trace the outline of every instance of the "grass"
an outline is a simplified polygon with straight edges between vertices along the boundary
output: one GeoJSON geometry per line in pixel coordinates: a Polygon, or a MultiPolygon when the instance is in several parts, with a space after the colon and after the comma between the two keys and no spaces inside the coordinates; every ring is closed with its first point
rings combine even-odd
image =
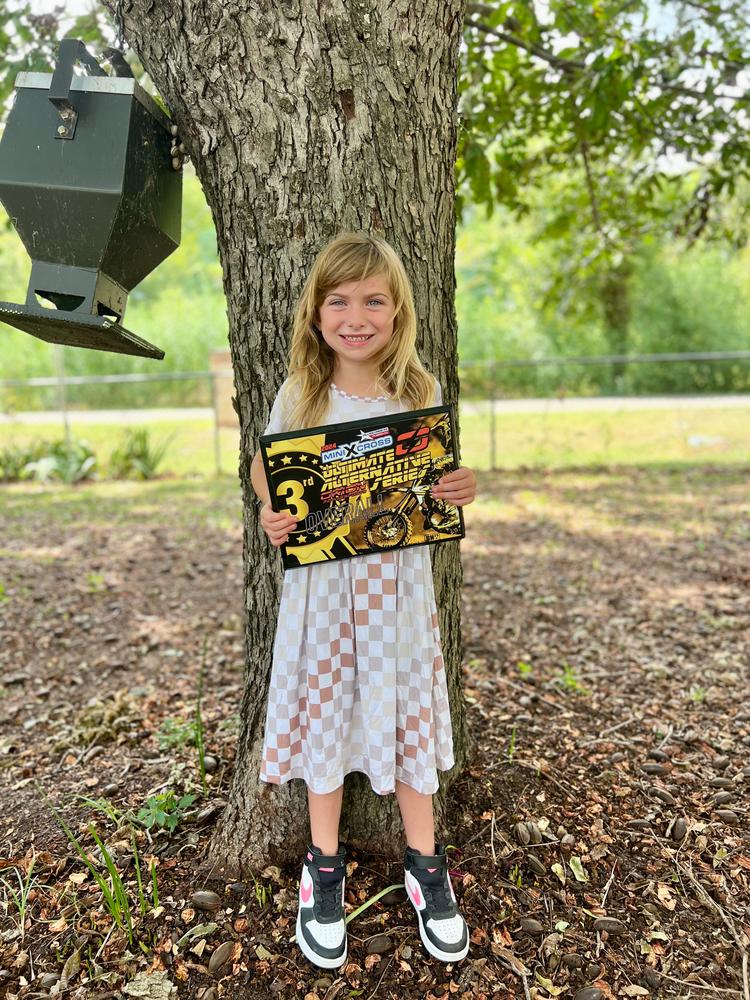
{"type": "MultiPolygon", "coordinates": [[[[645,409],[624,411],[516,414],[495,415],[497,467],[513,469],[521,465],[554,469],[584,466],[627,464],[647,465],[668,463],[678,465],[712,462],[723,464],[750,462],[750,446],[747,433],[748,411],[741,409],[719,409],[651,410],[645,409]]],[[[463,463],[478,469],[489,469],[489,417],[473,416],[461,419],[463,463]]]]}
{"type": "MultiPolygon", "coordinates": [[[[84,519],[91,527],[132,523],[133,518],[145,521],[154,518],[158,522],[166,517],[177,530],[176,541],[189,539],[196,524],[224,531],[242,524],[242,505],[239,484],[236,477],[225,475],[218,479],[131,481],[103,481],[70,486],[63,484],[14,483],[1,487],[3,520],[9,527],[15,522],[26,523],[31,511],[47,523],[53,513],[55,523],[61,527],[78,525],[84,519]]],[[[34,558],[51,561],[54,555],[39,553],[34,558]]],[[[0,548],[1,555],[13,557],[14,550],[0,548]]]]}
{"type": "MultiPolygon", "coordinates": [[[[134,915],[134,904],[138,903],[141,915],[145,915],[148,905],[143,886],[140,861],[134,833],[131,840],[134,861],[137,873],[138,892],[135,899],[131,899],[128,888],[117,868],[109,851],[91,822],[86,827],[99,850],[110,881],[97,870],[88,853],[77,839],[64,818],[45,794],[40,785],[36,782],[37,789],[83,863],[99,887],[104,905],[116,924],[126,935],[131,948],[137,943],[143,952],[148,955],[148,947],[137,937],[134,915]]],[[[154,906],[158,905],[158,893],[152,861],[151,875],[154,906]]]]}
{"type": "MultiPolygon", "coordinates": [[[[538,413],[496,414],[496,466],[507,469],[530,467],[562,468],[622,464],[662,464],[687,465],[714,462],[724,465],[750,463],[750,446],[747,433],[748,411],[743,409],[639,410],[554,414],[538,413]]],[[[175,477],[214,476],[216,469],[212,420],[188,420],[184,421],[158,421],[147,425],[156,444],[174,434],[161,469],[175,477]]],[[[488,414],[460,413],[460,462],[478,471],[490,468],[490,423],[488,414]]],[[[111,454],[123,435],[117,426],[77,423],[74,413],[71,417],[71,434],[89,442],[105,470],[111,454]]],[[[0,425],[0,447],[63,436],[61,425],[4,425],[0,425]]],[[[239,432],[230,428],[220,429],[220,464],[223,474],[236,478],[239,459],[239,432]]]]}
{"type": "Polygon", "coordinates": [[[33,870],[36,862],[36,853],[34,853],[28,868],[25,880],[21,877],[21,869],[15,865],[7,870],[14,872],[19,884],[19,893],[15,892],[11,884],[4,878],[0,877],[0,883],[6,888],[6,898],[11,898],[18,914],[18,926],[22,945],[25,939],[27,913],[29,902],[30,891],[35,887],[40,888],[41,886],[36,879],[32,879],[33,870]]]}

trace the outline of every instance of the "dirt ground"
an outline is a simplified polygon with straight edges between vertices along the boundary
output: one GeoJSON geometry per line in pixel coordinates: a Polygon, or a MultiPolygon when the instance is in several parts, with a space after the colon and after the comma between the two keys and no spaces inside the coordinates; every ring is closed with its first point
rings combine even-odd
{"type": "MultiPolygon", "coordinates": [[[[427,956],[403,889],[375,903],[349,922],[349,963],[338,973],[311,967],[293,943],[299,864],[259,871],[251,884],[203,884],[197,874],[231,781],[243,671],[240,501],[235,483],[163,481],[145,486],[4,487],[0,498],[0,996],[19,997],[298,997],[312,1000],[438,997],[705,997],[750,999],[747,958],[750,947],[750,468],[632,468],[481,473],[479,500],[465,509],[462,667],[472,745],[470,765],[451,787],[449,830],[452,882],[471,931],[469,956],[449,966],[427,956]],[[108,875],[86,824],[93,824],[109,848],[132,902],[138,881],[124,815],[170,789],[196,795],[173,830],[135,823],[146,895],[154,863],[160,904],[135,913],[133,944],[103,907],[101,890],[58,824],[46,799],[64,816],[98,872],[108,875]],[[201,662],[204,680],[201,708],[208,773],[204,793],[197,768],[198,750],[173,720],[193,720],[201,662]],[[220,894],[210,910],[199,910],[192,893],[209,888],[220,894]],[[23,922],[14,900],[28,875],[30,888],[23,922]]],[[[404,876],[402,869],[352,852],[347,883],[347,914],[404,876]]]]}

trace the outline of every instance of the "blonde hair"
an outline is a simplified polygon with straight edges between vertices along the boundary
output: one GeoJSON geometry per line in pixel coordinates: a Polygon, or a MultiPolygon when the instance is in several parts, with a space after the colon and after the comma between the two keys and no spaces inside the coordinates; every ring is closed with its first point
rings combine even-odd
{"type": "Polygon", "coordinates": [[[416,352],[416,317],[411,286],[401,259],[385,238],[360,232],[342,232],[319,252],[302,289],[296,308],[289,357],[287,395],[288,428],[305,428],[326,423],[329,397],[328,389],[333,374],[335,355],[316,326],[316,315],[327,294],[338,285],[382,274],[386,279],[394,304],[393,334],[376,359],[378,364],[377,394],[407,401],[408,408],[417,409],[434,405],[435,379],[423,366],[416,352]]]}

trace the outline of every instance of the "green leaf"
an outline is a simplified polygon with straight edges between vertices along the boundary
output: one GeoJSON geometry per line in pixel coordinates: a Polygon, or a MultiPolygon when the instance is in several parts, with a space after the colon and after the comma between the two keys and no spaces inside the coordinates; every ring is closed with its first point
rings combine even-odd
{"type": "Polygon", "coordinates": [[[580,858],[577,856],[572,856],[569,861],[569,866],[577,881],[582,882],[587,882],[589,879],[583,868],[580,858]]]}
{"type": "Polygon", "coordinates": [[[536,970],[535,975],[536,981],[542,986],[545,991],[551,995],[556,996],[560,995],[564,991],[565,987],[555,987],[552,981],[542,976],[540,972],[536,970]]]}
{"type": "Polygon", "coordinates": [[[555,873],[560,880],[563,885],[566,883],[566,877],[564,868],[562,864],[557,862],[551,866],[551,870],[555,873]]]}

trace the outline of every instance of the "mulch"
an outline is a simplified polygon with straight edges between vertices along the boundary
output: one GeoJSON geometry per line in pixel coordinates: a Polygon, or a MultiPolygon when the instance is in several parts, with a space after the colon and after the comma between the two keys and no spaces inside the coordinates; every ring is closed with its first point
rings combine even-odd
{"type": "MultiPolygon", "coordinates": [[[[426,955],[403,889],[370,906],[349,924],[349,961],[342,971],[329,972],[310,966],[293,943],[299,863],[263,869],[251,883],[222,886],[217,908],[202,911],[193,900],[211,833],[231,785],[243,675],[241,532],[238,489],[229,479],[203,490],[197,513],[185,484],[144,486],[141,503],[129,496],[100,500],[99,487],[4,487],[0,509],[0,993],[8,997],[285,997],[437,998],[450,996],[547,998],[680,997],[750,998],[750,847],[748,829],[750,725],[750,468],[693,467],[481,472],[479,501],[465,509],[462,667],[471,743],[469,764],[450,790],[448,841],[454,889],[472,934],[469,956],[448,966],[426,955]],[[54,804],[104,876],[90,823],[108,845],[129,892],[137,885],[128,828],[81,801],[82,795],[134,816],[147,799],[170,790],[196,795],[173,830],[134,824],[148,890],[148,863],[156,865],[160,906],[137,916],[132,947],[105,909],[96,882],[68,841],[45,799],[54,804]],[[204,792],[196,769],[197,751],[167,720],[192,720],[201,665],[204,679],[201,709],[209,768],[204,792]],[[32,882],[23,928],[12,898],[33,863],[32,882]]],[[[353,851],[347,881],[347,913],[404,876],[398,866],[353,851]]]]}

